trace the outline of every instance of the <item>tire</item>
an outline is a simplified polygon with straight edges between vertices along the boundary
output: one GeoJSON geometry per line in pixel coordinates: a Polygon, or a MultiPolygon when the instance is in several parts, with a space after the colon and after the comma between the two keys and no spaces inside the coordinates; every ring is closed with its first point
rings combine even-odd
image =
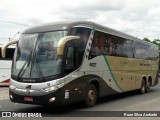
{"type": "Polygon", "coordinates": [[[95,86],[96,85],[91,84],[86,87],[85,98],[85,103],[86,107],[90,107],[95,105],[96,104],[97,96],[97,90],[95,86]]]}
{"type": "Polygon", "coordinates": [[[140,91],[141,94],[144,94],[146,91],[146,84],[144,79],[142,79],[140,91]]]}
{"type": "Polygon", "coordinates": [[[150,90],[151,84],[149,80],[148,80],[146,84],[146,90],[144,90],[148,93],[150,90]]]}

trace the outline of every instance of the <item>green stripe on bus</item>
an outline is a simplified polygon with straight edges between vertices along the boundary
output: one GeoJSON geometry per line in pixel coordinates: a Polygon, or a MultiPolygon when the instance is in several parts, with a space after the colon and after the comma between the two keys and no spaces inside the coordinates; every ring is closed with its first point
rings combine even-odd
{"type": "Polygon", "coordinates": [[[122,88],[120,87],[115,78],[113,74],[109,64],[107,59],[105,55],[104,56],[104,57],[106,64],[108,67],[111,75],[118,88],[122,91],[120,92],[123,92],[122,88]]]}

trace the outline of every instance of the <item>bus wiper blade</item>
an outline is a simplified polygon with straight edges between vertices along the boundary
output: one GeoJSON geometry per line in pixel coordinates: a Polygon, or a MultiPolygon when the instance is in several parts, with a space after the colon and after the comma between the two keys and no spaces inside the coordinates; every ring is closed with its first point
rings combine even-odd
{"type": "MultiPolygon", "coordinates": [[[[30,63],[31,57],[32,56],[32,51],[30,53],[29,59],[23,65],[19,72],[17,76],[18,77],[18,81],[20,79],[20,74],[22,76],[23,74],[22,74],[23,69],[25,71],[28,65],[29,66],[30,63]],[[27,66],[26,65],[27,64],[27,66]],[[26,67],[25,66],[26,66],[26,67]],[[25,70],[24,69],[25,69],[25,70]]],[[[23,73],[24,73],[24,72],[23,73]]]]}
{"type": "Polygon", "coordinates": [[[30,63],[32,60],[31,61],[32,52],[31,50],[30,55],[28,61],[27,67],[28,66],[29,68],[30,63]]]}
{"type": "Polygon", "coordinates": [[[23,65],[19,72],[17,76],[19,82],[20,76],[20,75],[24,69],[24,68],[28,62],[27,60],[23,65]]]}

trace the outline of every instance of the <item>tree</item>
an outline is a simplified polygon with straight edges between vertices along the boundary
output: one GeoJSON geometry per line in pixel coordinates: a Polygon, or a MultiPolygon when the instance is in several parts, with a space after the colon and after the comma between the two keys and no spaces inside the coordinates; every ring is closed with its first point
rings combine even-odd
{"type": "Polygon", "coordinates": [[[160,48],[160,39],[154,39],[152,43],[153,43],[159,46],[159,50],[160,48]]]}
{"type": "Polygon", "coordinates": [[[157,45],[159,48],[160,50],[160,39],[155,39],[152,41],[147,38],[142,39],[147,42],[149,42],[157,45]]]}
{"type": "Polygon", "coordinates": [[[147,42],[152,42],[147,38],[142,39],[147,42]]]}

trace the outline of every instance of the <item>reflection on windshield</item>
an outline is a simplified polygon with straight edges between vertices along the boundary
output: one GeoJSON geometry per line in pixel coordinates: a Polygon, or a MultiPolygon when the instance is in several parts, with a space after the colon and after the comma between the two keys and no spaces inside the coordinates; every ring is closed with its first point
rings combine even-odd
{"type": "Polygon", "coordinates": [[[50,32],[44,33],[40,33],[39,36],[37,44],[35,51],[35,59],[34,63],[35,63],[33,68],[34,69],[32,70],[36,72],[32,72],[32,77],[38,77],[38,74],[36,69],[37,65],[38,67],[42,72],[42,76],[45,77],[58,74],[61,72],[62,58],[62,56],[58,56],[57,53],[57,45],[59,40],[66,35],[66,32],[62,31],[57,31],[55,32],[50,32]]]}
{"type": "MultiPolygon", "coordinates": [[[[31,59],[34,48],[35,42],[36,42],[37,34],[32,34],[30,35],[23,35],[21,36],[19,41],[18,46],[16,49],[14,59],[13,70],[12,70],[14,75],[19,76],[23,71],[24,73],[23,69],[24,69],[28,66],[26,66],[30,60],[31,59]]],[[[26,71],[25,73],[27,73],[26,71]]]]}
{"type": "Polygon", "coordinates": [[[37,65],[39,69],[40,68],[43,73],[42,73],[44,77],[47,76],[56,75],[54,74],[59,74],[61,72],[62,56],[58,56],[57,54],[56,47],[51,46],[54,45],[50,43],[52,42],[40,42],[36,49],[35,57],[35,61],[33,62],[35,62],[33,70],[36,72],[32,72],[32,76],[35,77],[37,77],[36,70],[37,65]]]}
{"type": "Polygon", "coordinates": [[[23,78],[41,78],[58,74],[61,72],[62,58],[62,56],[57,55],[57,46],[58,42],[62,37],[66,36],[67,32],[68,31],[55,31],[53,32],[49,32],[33,34],[23,34],[20,39],[19,42],[16,52],[15,57],[14,55],[13,70],[12,68],[13,75],[18,76],[16,75],[20,74],[19,76],[23,78]],[[27,66],[26,64],[24,68],[23,67],[26,62],[27,62],[27,66]],[[22,71],[21,73],[19,72],[22,71]]]}

